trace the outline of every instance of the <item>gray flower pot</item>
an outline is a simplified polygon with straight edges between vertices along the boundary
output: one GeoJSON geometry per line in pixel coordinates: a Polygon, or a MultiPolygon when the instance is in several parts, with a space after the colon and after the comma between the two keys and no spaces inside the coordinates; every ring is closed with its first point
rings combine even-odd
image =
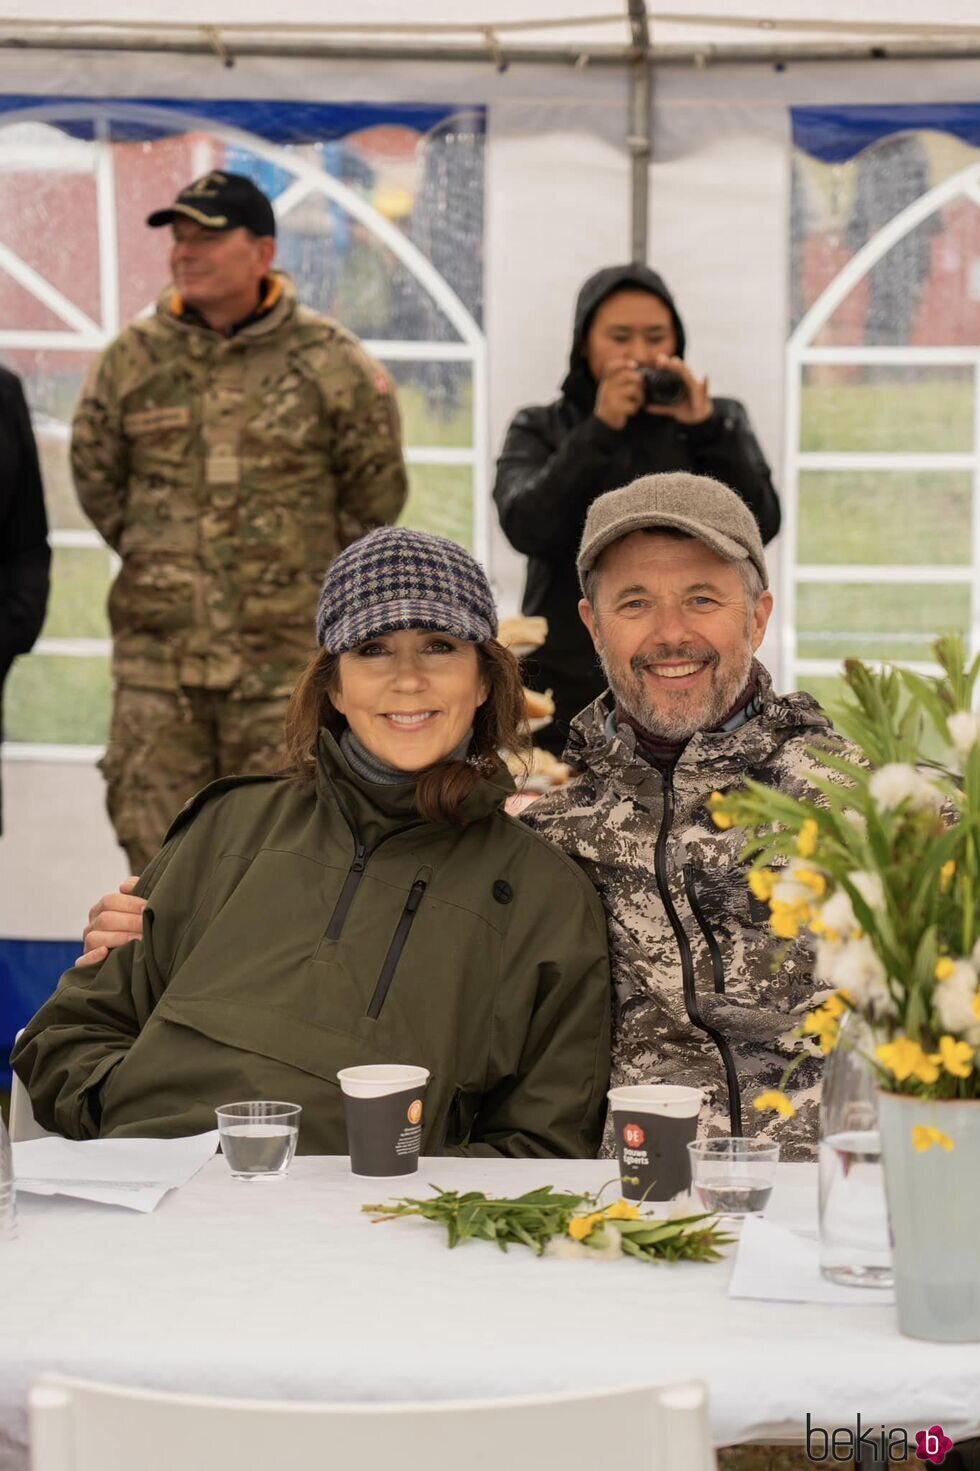
{"type": "Polygon", "coordinates": [[[899,1329],[905,1336],[939,1342],[980,1341],[980,1100],[933,1101],[881,1091],[878,1097],[882,1154],[892,1236],[899,1329]],[[954,1142],[950,1152],[936,1145],[921,1154],[913,1147],[913,1129],[919,1125],[939,1129],[954,1142]]]}

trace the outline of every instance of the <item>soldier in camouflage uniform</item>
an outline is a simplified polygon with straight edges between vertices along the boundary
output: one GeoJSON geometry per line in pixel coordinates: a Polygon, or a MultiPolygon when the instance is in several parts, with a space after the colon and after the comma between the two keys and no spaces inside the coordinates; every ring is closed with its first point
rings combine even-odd
{"type": "MultiPolygon", "coordinates": [[[[831,775],[814,749],[855,755],[808,694],[774,695],[769,674],[753,659],[772,609],[761,541],[753,515],[730,489],[705,477],[681,473],[646,477],[594,501],[587,520],[578,565],[587,595],[581,606],[612,688],[575,720],[565,758],[579,771],[576,779],[524,811],[523,819],[579,861],[599,891],[607,914],[614,985],[613,1084],[655,1082],[690,1084],[705,1089],[705,1127],[726,1134],[740,1123],[744,1133],[756,1133],[768,1122],[751,1107],[752,1098],[778,1084],[785,1064],[800,1048],[792,1033],[815,998],[811,955],[804,943],[777,940],[767,922],[768,909],[749,894],[743,830],[718,831],[708,811],[708,798],[753,778],[795,796],[820,799],[812,777],[831,775]]],[[[809,1158],[815,1141],[820,1062],[815,1053],[796,1072],[791,1096],[799,1112],[775,1132],[788,1158],[809,1158]]]]}
{"type": "Polygon", "coordinates": [[[173,285],[162,294],[154,316],[131,323],[94,364],[72,425],[72,467],[81,505],[123,563],[110,594],[115,698],[108,750],[103,764],[110,817],[135,873],[143,870],[178,809],[197,789],[223,774],[273,771],[283,764],[281,730],[287,697],[313,651],[308,620],[327,566],[340,550],[371,529],[395,521],[408,493],[397,414],[388,378],[341,325],[299,306],[290,280],[273,269],[275,217],[268,199],[242,175],[212,173],[183,189],[172,206],[148,217],[150,226],[174,225],[173,285]]]}

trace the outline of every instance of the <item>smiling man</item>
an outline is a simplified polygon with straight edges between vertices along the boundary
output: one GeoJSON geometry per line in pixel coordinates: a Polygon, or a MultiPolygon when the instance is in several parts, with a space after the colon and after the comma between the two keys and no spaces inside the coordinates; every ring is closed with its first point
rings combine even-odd
{"type": "MultiPolygon", "coordinates": [[[[797,1051],[791,1034],[813,997],[812,960],[804,944],[779,942],[767,924],[767,908],[749,895],[742,830],[718,831],[708,812],[710,794],[753,778],[796,795],[819,796],[813,778],[833,776],[813,750],[851,751],[809,694],[775,695],[769,673],[755,660],[773,606],[760,532],[751,511],[732,490],[708,477],[678,473],[645,477],[597,499],[589,511],[577,563],[584,595],[579,606],[610,688],[574,721],[566,759],[578,769],[577,779],[526,809],[522,818],[578,861],[600,892],[607,915],[614,982],[613,1082],[675,1082],[704,1088],[709,1122],[716,1131],[755,1133],[763,1122],[750,1100],[779,1081],[784,1064],[797,1051]]],[[[806,1061],[794,1077],[795,1120],[780,1124],[777,1136],[789,1155],[806,1156],[815,1144],[819,1062],[806,1061]]]]}
{"type": "Polygon", "coordinates": [[[75,413],[71,462],[81,506],[122,561],[110,598],[115,696],[109,744],[103,765],[110,818],[135,871],[143,870],[184,801],[205,783],[229,773],[262,774],[284,765],[282,734],[287,699],[311,651],[308,612],[329,563],[343,548],[374,528],[395,521],[408,492],[397,415],[388,378],[341,325],[300,306],[290,279],[274,268],[276,218],[269,200],[246,176],[215,170],[182,189],[172,204],[148,216],[151,228],[172,228],[171,285],[162,293],[153,316],[130,323],[94,365],[75,413]]]}

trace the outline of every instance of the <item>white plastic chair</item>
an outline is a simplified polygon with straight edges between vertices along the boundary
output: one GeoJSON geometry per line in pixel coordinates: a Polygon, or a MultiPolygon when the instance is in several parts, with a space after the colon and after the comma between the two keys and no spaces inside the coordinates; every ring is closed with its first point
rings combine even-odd
{"type": "MultiPolygon", "coordinates": [[[[18,1076],[14,1072],[10,1100],[10,1138],[12,1142],[25,1141],[45,1137],[49,1137],[50,1133],[38,1124],[34,1116],[29,1094],[18,1076]]],[[[22,1031],[17,1031],[15,1041],[20,1037],[22,1031]]]]}
{"type": "Polygon", "coordinates": [[[628,1465],[634,1471],[715,1471],[716,1463],[710,1440],[705,1387],[699,1382],[486,1401],[452,1401],[415,1404],[344,1404],[242,1400],[154,1392],[45,1374],[30,1391],[31,1471],[249,1471],[316,1471],[353,1466],[359,1471],[532,1471],[597,1471],[606,1464],[628,1465]]]}

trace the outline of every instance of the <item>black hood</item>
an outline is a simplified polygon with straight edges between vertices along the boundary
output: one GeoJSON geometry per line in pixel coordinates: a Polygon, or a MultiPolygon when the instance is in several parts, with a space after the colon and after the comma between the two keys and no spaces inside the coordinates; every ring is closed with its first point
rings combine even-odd
{"type": "Polygon", "coordinates": [[[582,354],[583,344],[596,310],[607,298],[621,290],[638,290],[650,292],[664,302],[672,316],[677,344],[677,356],[684,358],[686,341],[684,328],[673,299],[663,279],[654,271],[638,263],[603,268],[587,279],[581,288],[577,299],[568,375],[561,386],[563,394],[590,410],[594,402],[597,385],[582,354]]]}

